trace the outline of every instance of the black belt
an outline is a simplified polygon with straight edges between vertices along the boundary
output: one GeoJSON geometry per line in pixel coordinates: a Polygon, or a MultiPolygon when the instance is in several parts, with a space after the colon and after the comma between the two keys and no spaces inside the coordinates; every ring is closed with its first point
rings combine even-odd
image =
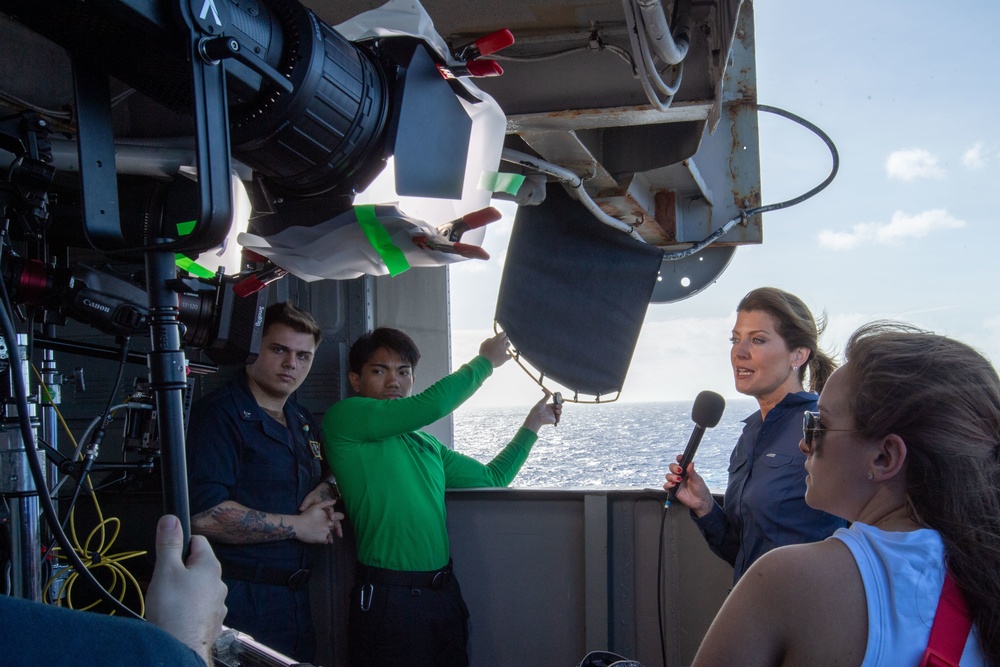
{"type": "Polygon", "coordinates": [[[264,567],[248,564],[243,564],[225,561],[221,561],[222,577],[263,584],[285,586],[294,591],[305,587],[311,575],[311,569],[305,568],[296,570],[264,567]]]}
{"type": "Polygon", "coordinates": [[[436,589],[443,588],[452,576],[452,565],[450,561],[447,565],[439,570],[431,571],[401,571],[369,566],[359,563],[357,564],[356,577],[357,582],[361,584],[377,584],[413,588],[436,589]]]}

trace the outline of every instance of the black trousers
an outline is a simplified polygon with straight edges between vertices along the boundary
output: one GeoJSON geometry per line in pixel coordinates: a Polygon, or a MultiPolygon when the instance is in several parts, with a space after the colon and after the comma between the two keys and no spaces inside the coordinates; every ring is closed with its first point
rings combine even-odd
{"type": "Polygon", "coordinates": [[[453,574],[438,588],[415,588],[358,581],[352,590],[349,617],[349,631],[350,663],[352,667],[468,667],[468,610],[462,597],[460,587],[453,574]]]}
{"type": "Polygon", "coordinates": [[[249,634],[257,641],[298,661],[310,662],[314,660],[316,639],[311,614],[308,586],[294,591],[286,586],[268,585],[232,579],[223,579],[229,588],[226,603],[228,612],[224,622],[226,626],[249,634]]]}

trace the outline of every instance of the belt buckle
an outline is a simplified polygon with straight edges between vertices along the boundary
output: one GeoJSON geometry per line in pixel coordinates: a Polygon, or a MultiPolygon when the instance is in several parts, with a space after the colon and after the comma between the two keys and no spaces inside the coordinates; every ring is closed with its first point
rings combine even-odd
{"type": "Polygon", "coordinates": [[[438,570],[434,575],[431,582],[431,589],[439,589],[443,587],[450,572],[446,570],[438,570]]]}
{"type": "Polygon", "coordinates": [[[290,590],[296,591],[304,587],[308,582],[311,575],[311,569],[300,569],[290,575],[287,581],[287,585],[290,590]]]}

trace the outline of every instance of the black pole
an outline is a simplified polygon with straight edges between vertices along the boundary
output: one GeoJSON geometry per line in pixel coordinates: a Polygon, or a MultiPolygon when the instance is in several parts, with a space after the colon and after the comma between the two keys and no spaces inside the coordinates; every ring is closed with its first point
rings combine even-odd
{"type": "MultiPolygon", "coordinates": [[[[185,453],[184,394],[187,387],[184,354],[180,348],[179,295],[169,287],[176,278],[175,256],[172,251],[149,250],[145,253],[146,265],[151,347],[148,357],[149,383],[155,399],[156,415],[161,447],[162,479],[165,511],[178,517],[182,524],[186,558],[190,533],[190,516],[185,453]]],[[[168,240],[159,239],[160,244],[168,240]]]]}

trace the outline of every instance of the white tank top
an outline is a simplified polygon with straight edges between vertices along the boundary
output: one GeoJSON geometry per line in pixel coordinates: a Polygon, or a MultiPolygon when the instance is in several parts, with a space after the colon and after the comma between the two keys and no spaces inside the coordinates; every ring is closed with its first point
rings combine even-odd
{"type": "MultiPolygon", "coordinates": [[[[926,648],[945,575],[942,539],[936,530],[924,529],[907,532],[887,532],[865,524],[855,523],[850,527],[837,530],[832,537],[845,543],[855,557],[863,580],[868,610],[868,644],[862,667],[917,667],[926,648]]],[[[967,642],[960,663],[962,667],[984,667],[985,663],[974,627],[967,642]]]]}

